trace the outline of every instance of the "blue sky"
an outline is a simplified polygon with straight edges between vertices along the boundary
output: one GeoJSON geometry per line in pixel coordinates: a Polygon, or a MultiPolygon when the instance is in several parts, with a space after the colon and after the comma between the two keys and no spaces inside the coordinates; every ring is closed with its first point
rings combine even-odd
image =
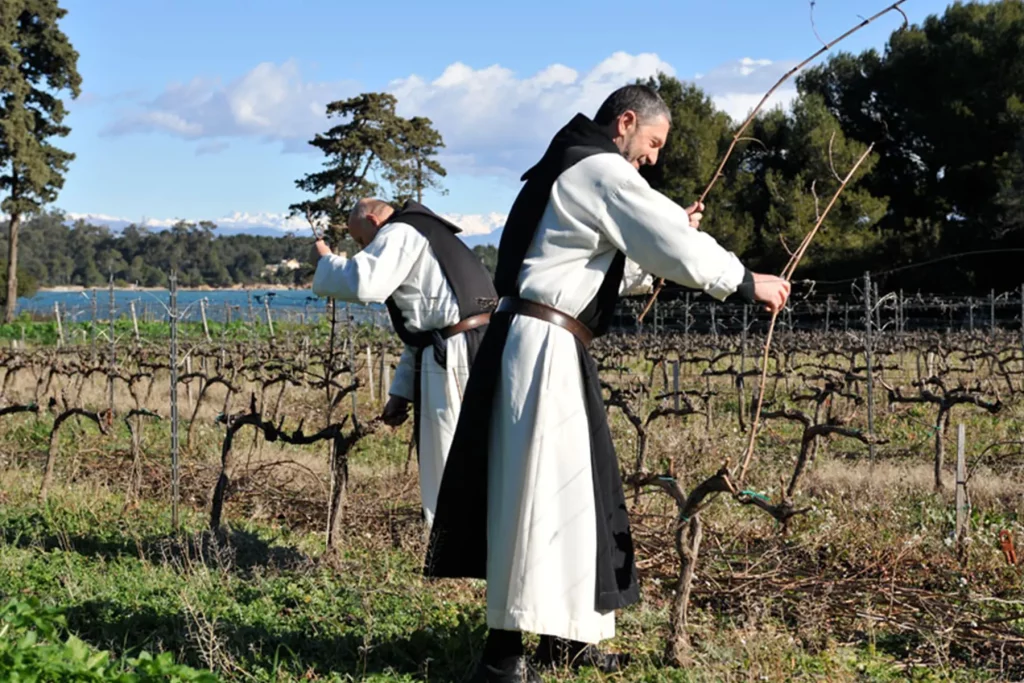
{"type": "MultiPolygon", "coordinates": [[[[127,220],[165,226],[176,219],[211,219],[230,230],[264,227],[306,229],[302,221],[286,221],[287,205],[305,197],[294,186],[295,179],[320,167],[322,158],[305,142],[328,125],[322,111],[325,103],[374,89],[396,93],[401,115],[429,115],[449,145],[442,160],[448,169],[447,196],[426,196],[426,204],[459,220],[476,241],[492,241],[518,189],[517,176],[537,158],[556,129],[578,110],[588,114],[617,86],[661,69],[702,85],[725,111],[742,116],[784,72],[821,45],[811,28],[809,0],[734,0],[628,3],[614,2],[402,2],[209,0],[63,0],[69,12],[62,24],[79,53],[84,94],[70,105],[72,133],[62,144],[77,155],[56,205],[69,213],[116,226],[127,220]]],[[[818,33],[828,41],[885,6],[887,0],[816,0],[813,16],[818,33]]],[[[843,42],[842,49],[881,48],[901,17],[892,13],[843,42]]],[[[948,5],[941,0],[909,0],[902,6],[914,24],[948,5]]],[[[775,100],[784,104],[793,94],[790,86],[775,100]]]]}

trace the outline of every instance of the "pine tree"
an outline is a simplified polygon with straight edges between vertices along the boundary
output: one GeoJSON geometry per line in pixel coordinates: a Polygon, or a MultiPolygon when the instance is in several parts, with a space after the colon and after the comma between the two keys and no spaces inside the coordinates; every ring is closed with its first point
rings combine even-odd
{"type": "Polygon", "coordinates": [[[440,134],[433,128],[429,119],[421,117],[406,119],[396,113],[397,98],[387,93],[367,93],[327,105],[327,116],[345,121],[312,139],[309,143],[322,151],[327,158],[322,171],[311,173],[296,181],[298,189],[320,196],[290,205],[290,215],[303,215],[313,225],[328,232],[329,241],[340,244],[349,213],[359,199],[384,194],[388,189],[392,198],[399,201],[415,197],[421,200],[424,189],[439,187],[436,177],[445,175],[445,170],[433,157],[443,144],[440,134]],[[380,178],[389,188],[376,181],[380,178]]]}
{"type": "Polygon", "coordinates": [[[49,143],[50,138],[67,136],[71,129],[62,124],[67,111],[58,93],[67,89],[75,99],[80,93],[81,78],[77,70],[78,54],[57,24],[66,13],[55,0],[0,0],[0,191],[4,196],[0,208],[9,215],[5,322],[13,321],[18,291],[17,263],[18,233],[23,215],[34,213],[55,199],[64,182],[64,175],[75,156],[49,143]]]}
{"type": "Polygon", "coordinates": [[[398,147],[399,159],[389,170],[386,177],[393,186],[393,196],[395,201],[401,203],[411,198],[422,204],[424,189],[435,189],[446,195],[447,191],[442,189],[439,178],[447,175],[446,169],[434,158],[444,144],[441,134],[433,128],[431,120],[423,116],[401,121],[401,132],[395,141],[398,147]]]}

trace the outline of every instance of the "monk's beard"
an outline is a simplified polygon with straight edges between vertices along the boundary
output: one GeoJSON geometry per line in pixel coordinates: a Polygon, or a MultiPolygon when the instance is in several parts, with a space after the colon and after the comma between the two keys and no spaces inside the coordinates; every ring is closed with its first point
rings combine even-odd
{"type": "Polygon", "coordinates": [[[644,155],[638,154],[634,154],[633,147],[636,136],[635,133],[629,137],[624,139],[620,151],[621,156],[628,162],[636,167],[640,166],[635,162],[644,155]]]}

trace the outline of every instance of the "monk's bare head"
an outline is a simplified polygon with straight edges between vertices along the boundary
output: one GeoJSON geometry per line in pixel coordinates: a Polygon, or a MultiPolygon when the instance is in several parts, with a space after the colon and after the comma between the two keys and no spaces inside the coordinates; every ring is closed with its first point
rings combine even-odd
{"type": "Polygon", "coordinates": [[[622,87],[612,93],[601,106],[594,118],[596,124],[605,128],[625,158],[636,168],[646,164],[652,165],[656,163],[659,151],[667,140],[671,123],[671,112],[659,94],[652,88],[645,85],[635,84],[622,87]]]}
{"type": "Polygon", "coordinates": [[[365,198],[358,201],[350,213],[347,226],[354,241],[364,248],[373,240],[381,226],[393,214],[394,210],[386,201],[375,198],[365,198]]]}

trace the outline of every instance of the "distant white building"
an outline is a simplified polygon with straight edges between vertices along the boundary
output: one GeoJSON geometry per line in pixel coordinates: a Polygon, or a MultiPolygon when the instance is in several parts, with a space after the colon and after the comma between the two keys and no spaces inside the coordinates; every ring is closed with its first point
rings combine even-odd
{"type": "Polygon", "coordinates": [[[301,262],[293,258],[291,259],[284,259],[277,264],[269,264],[264,267],[263,272],[266,275],[275,275],[282,271],[287,272],[295,271],[301,267],[301,262]]]}

